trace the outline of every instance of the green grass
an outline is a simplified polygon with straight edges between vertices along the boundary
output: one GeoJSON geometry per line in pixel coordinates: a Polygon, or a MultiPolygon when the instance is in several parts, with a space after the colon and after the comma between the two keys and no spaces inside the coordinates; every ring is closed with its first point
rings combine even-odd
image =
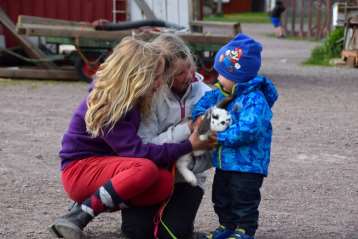
{"type": "Polygon", "coordinates": [[[249,23],[270,23],[270,19],[267,13],[258,12],[260,13],[254,12],[246,12],[246,13],[226,14],[223,15],[225,16],[208,16],[204,17],[204,20],[211,21],[219,21],[230,22],[249,23]]]}
{"type": "Polygon", "coordinates": [[[316,65],[329,66],[330,64],[330,60],[334,58],[339,58],[340,54],[343,49],[343,43],[344,29],[342,28],[336,28],[325,38],[323,42],[320,46],[316,47],[312,50],[310,58],[306,61],[303,63],[306,65],[316,65]]]}

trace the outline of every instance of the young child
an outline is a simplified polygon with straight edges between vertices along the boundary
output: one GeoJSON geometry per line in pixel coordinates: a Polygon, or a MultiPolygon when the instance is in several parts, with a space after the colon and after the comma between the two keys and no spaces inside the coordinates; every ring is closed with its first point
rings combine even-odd
{"type": "Polygon", "coordinates": [[[282,1],[278,0],[275,3],[275,5],[271,12],[271,21],[274,28],[276,37],[280,38],[284,38],[285,36],[284,28],[282,27],[281,18],[282,13],[285,11],[285,8],[282,1]]]}
{"type": "Polygon", "coordinates": [[[194,107],[192,113],[193,120],[203,115],[205,111],[229,95],[233,96],[233,100],[225,107],[230,113],[233,122],[226,131],[217,133],[217,141],[218,145],[213,155],[213,165],[216,169],[213,185],[212,199],[215,211],[219,218],[220,226],[204,238],[214,238],[253,239],[258,226],[259,213],[258,209],[261,197],[260,192],[264,177],[267,176],[270,159],[270,151],[272,131],[271,122],[272,115],[271,108],[278,97],[277,91],[269,79],[257,75],[261,65],[261,44],[244,34],[238,34],[235,38],[220,49],[215,57],[214,68],[219,73],[217,88],[205,94],[194,107]]]}
{"type": "MultiPolygon", "coordinates": [[[[191,110],[195,103],[211,88],[202,81],[202,76],[198,74],[194,74],[195,70],[195,63],[193,57],[189,48],[179,36],[169,33],[164,33],[155,38],[153,43],[160,45],[172,58],[168,65],[166,85],[165,83],[154,95],[151,107],[151,113],[146,119],[141,122],[138,132],[144,143],[164,144],[162,143],[178,143],[186,139],[190,136],[193,126],[188,119],[191,115],[191,110]]],[[[204,184],[206,180],[207,174],[205,170],[211,167],[211,155],[208,151],[208,153],[196,159],[192,170],[198,179],[198,186],[194,187],[190,185],[177,173],[173,192],[169,201],[163,212],[162,221],[177,238],[191,238],[193,235],[194,221],[204,193],[204,184]]],[[[122,230],[130,239],[149,239],[153,238],[154,225],[154,218],[160,206],[156,205],[151,207],[141,208],[129,208],[122,211],[122,230]]],[[[158,237],[162,239],[173,238],[162,224],[160,224],[158,230],[158,237]]]]}

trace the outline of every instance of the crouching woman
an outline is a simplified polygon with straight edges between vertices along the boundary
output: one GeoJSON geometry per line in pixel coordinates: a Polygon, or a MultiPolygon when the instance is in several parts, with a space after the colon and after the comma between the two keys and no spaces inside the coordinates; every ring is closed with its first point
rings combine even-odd
{"type": "Polygon", "coordinates": [[[147,206],[157,204],[167,199],[172,190],[173,180],[168,168],[181,156],[194,150],[210,148],[209,142],[199,140],[196,131],[184,142],[158,145],[152,144],[144,144],[137,133],[141,118],[146,116],[154,92],[161,86],[165,72],[165,64],[171,56],[165,54],[153,43],[148,43],[131,38],[127,38],[122,40],[105,62],[101,65],[93,88],[81,103],[73,115],[68,129],[64,134],[60,153],[62,170],[61,177],[64,189],[70,198],[78,203],[78,207],[67,214],[57,219],[49,228],[50,232],[56,236],[68,239],[84,237],[83,228],[95,217],[105,211],[115,211],[127,207],[147,206]]]}

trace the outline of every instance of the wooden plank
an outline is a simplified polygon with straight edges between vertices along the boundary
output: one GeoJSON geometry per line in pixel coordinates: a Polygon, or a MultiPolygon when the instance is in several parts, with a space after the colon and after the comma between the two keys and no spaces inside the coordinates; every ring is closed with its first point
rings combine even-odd
{"type": "MultiPolygon", "coordinates": [[[[20,25],[22,26],[18,26],[18,31],[20,31],[27,35],[32,36],[58,37],[71,38],[89,38],[93,40],[116,40],[118,41],[122,38],[126,36],[132,35],[132,31],[97,31],[92,27],[73,27],[56,25],[47,25],[25,24],[20,25]]],[[[176,33],[189,43],[212,44],[224,44],[233,38],[231,35],[215,34],[191,33],[183,33],[179,32],[181,33],[176,33]]],[[[155,36],[160,33],[148,33],[147,35],[155,36]]]]}
{"type": "Polygon", "coordinates": [[[33,24],[44,25],[61,26],[80,27],[92,27],[91,23],[87,22],[72,21],[64,20],[49,18],[39,17],[24,15],[19,15],[18,19],[17,26],[20,26],[26,24],[33,24]]]}
{"type": "Polygon", "coordinates": [[[145,1],[146,0],[135,0],[135,1],[138,6],[143,12],[147,19],[157,19],[155,15],[148,5],[145,1]]]}
{"type": "MultiPolygon", "coordinates": [[[[0,6],[0,21],[14,36],[19,42],[22,46],[27,54],[31,57],[37,59],[42,59],[47,57],[41,50],[34,45],[27,39],[16,32],[16,26],[3,10],[0,6]]],[[[49,62],[41,62],[39,64],[47,68],[54,68],[57,66],[53,63],[49,62]]]]}
{"type": "Polygon", "coordinates": [[[23,25],[17,29],[17,31],[29,36],[35,36],[58,37],[82,38],[88,38],[101,40],[119,40],[124,37],[132,34],[132,31],[97,31],[93,28],[79,28],[77,27],[71,28],[60,26],[54,26],[28,25],[23,25]]]}
{"type": "Polygon", "coordinates": [[[214,35],[208,35],[197,33],[177,33],[178,37],[179,36],[185,41],[190,44],[225,44],[231,40],[232,40],[232,36],[214,35]]]}
{"type": "Polygon", "coordinates": [[[64,69],[44,69],[30,68],[8,67],[0,67],[0,77],[3,78],[13,78],[17,79],[19,78],[23,79],[27,79],[58,80],[80,80],[78,73],[76,72],[74,68],[64,69]]]}
{"type": "Polygon", "coordinates": [[[236,34],[241,32],[241,30],[240,23],[217,22],[214,21],[193,21],[190,23],[191,27],[198,28],[202,29],[202,33],[207,34],[222,35],[226,35],[235,36],[236,34]]]}

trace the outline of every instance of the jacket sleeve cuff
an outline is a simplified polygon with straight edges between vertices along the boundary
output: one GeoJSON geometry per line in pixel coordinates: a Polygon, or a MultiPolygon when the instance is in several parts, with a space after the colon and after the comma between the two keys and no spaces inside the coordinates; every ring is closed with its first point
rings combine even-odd
{"type": "Polygon", "coordinates": [[[188,122],[184,122],[180,124],[176,125],[173,133],[173,137],[177,143],[178,142],[188,139],[189,135],[190,137],[191,132],[189,127],[188,122]]]}

